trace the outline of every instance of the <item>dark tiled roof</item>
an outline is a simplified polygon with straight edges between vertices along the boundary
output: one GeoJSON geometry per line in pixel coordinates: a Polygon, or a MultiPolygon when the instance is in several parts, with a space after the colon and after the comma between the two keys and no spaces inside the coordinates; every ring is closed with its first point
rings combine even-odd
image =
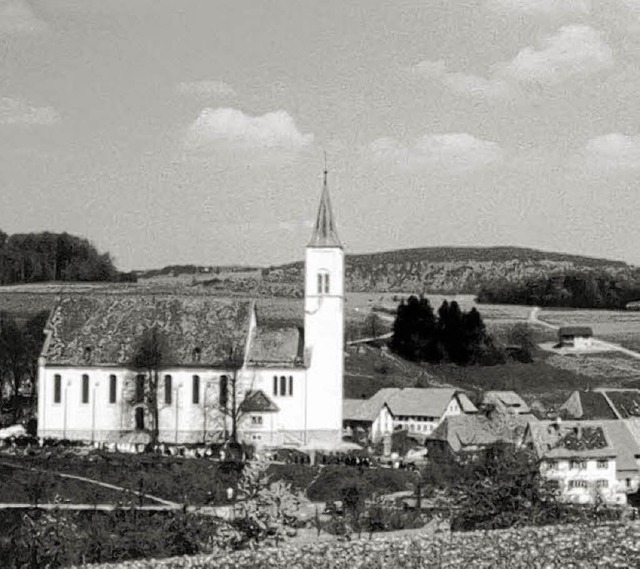
{"type": "Polygon", "coordinates": [[[446,441],[455,453],[466,449],[486,446],[497,443],[514,443],[522,436],[527,424],[527,420],[519,415],[506,411],[502,413],[497,411],[489,417],[481,414],[451,416],[446,418],[434,431],[429,438],[435,440],[446,441]]]}
{"type": "Polygon", "coordinates": [[[143,334],[156,326],[167,342],[168,361],[175,365],[222,366],[228,358],[230,348],[243,356],[250,325],[252,306],[250,301],[223,300],[207,296],[155,295],[89,295],[64,298],[55,306],[50,319],[50,340],[43,351],[48,363],[56,365],[128,365],[143,334]]]}
{"type": "Polygon", "coordinates": [[[616,419],[617,415],[612,408],[604,394],[598,391],[574,391],[568,399],[559,409],[565,412],[569,418],[573,419],[588,420],[601,420],[616,419]]]}
{"type": "Polygon", "coordinates": [[[530,423],[529,427],[533,443],[539,456],[549,458],[594,458],[615,457],[618,453],[605,433],[604,421],[565,421],[559,422],[545,421],[537,423],[530,423]]]}
{"type": "Polygon", "coordinates": [[[558,334],[560,337],[569,336],[593,336],[592,328],[585,326],[565,326],[558,329],[558,334]]]}
{"type": "Polygon", "coordinates": [[[640,391],[636,390],[603,390],[603,392],[623,419],[634,417],[640,417],[640,391]]]}
{"type": "Polygon", "coordinates": [[[240,406],[241,411],[246,413],[257,412],[277,412],[279,409],[277,405],[261,390],[257,390],[253,391],[248,391],[240,406]]]}
{"type": "Polygon", "coordinates": [[[254,331],[250,346],[248,360],[249,365],[260,366],[290,367],[303,365],[304,345],[303,331],[296,327],[286,328],[258,328],[254,331]]]}

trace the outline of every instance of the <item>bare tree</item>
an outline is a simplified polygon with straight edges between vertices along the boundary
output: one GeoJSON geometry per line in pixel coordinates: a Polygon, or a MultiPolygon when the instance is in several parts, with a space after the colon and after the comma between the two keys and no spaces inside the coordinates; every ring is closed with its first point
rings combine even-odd
{"type": "Polygon", "coordinates": [[[151,416],[151,425],[150,432],[152,445],[157,444],[159,436],[159,391],[160,375],[162,368],[166,367],[170,360],[168,345],[165,338],[156,325],[142,335],[130,363],[133,370],[141,372],[136,378],[136,386],[133,403],[143,403],[151,416]]]}

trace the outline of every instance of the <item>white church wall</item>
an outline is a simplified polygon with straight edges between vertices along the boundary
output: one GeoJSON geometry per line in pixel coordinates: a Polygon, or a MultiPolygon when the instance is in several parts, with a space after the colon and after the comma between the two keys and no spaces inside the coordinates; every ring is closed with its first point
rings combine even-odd
{"type": "Polygon", "coordinates": [[[314,438],[340,438],[342,423],[343,371],[344,347],[344,255],[342,249],[335,247],[308,247],[306,253],[305,300],[305,345],[310,354],[310,363],[308,371],[308,401],[313,402],[308,407],[307,425],[309,430],[315,432],[314,438]],[[321,275],[329,275],[328,290],[319,290],[321,275]]]}

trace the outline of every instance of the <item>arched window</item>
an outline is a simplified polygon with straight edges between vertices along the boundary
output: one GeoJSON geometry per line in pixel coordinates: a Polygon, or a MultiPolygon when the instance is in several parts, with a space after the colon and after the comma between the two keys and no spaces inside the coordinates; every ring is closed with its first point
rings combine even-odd
{"type": "Polygon", "coordinates": [[[330,290],[330,276],[328,272],[323,270],[317,274],[317,290],[318,294],[329,294],[330,290]]]}
{"type": "Polygon", "coordinates": [[[145,376],[143,374],[139,374],[136,376],[135,393],[135,403],[144,403],[145,380],[145,376]]]}
{"type": "Polygon", "coordinates": [[[193,375],[192,382],[192,404],[199,404],[200,400],[200,377],[197,375],[193,375]]]}
{"type": "Polygon", "coordinates": [[[281,396],[285,396],[286,394],[286,378],[285,376],[281,376],[280,379],[280,394],[281,396]]]}
{"type": "Polygon", "coordinates": [[[219,392],[219,405],[224,408],[226,408],[228,403],[228,376],[224,375],[220,377],[219,392]]]}
{"type": "Polygon", "coordinates": [[[83,374],[82,377],[82,403],[86,405],[89,401],[89,377],[87,374],[83,374]]]}
{"type": "Polygon", "coordinates": [[[109,403],[114,404],[112,403],[116,403],[117,383],[117,379],[116,375],[111,374],[109,378],[109,403]]]}
{"type": "Polygon", "coordinates": [[[172,405],[172,375],[165,375],[164,380],[164,395],[165,405],[172,405]]]}
{"type": "Polygon", "coordinates": [[[61,375],[55,373],[54,378],[54,395],[53,402],[56,403],[60,403],[61,401],[61,375]]]}
{"type": "Polygon", "coordinates": [[[274,375],[273,378],[273,395],[276,396],[278,395],[278,377],[274,375]]]}

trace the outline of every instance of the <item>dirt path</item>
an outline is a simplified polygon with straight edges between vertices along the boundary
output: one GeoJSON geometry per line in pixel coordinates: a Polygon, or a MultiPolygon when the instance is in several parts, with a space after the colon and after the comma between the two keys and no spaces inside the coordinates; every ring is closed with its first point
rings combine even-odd
{"type": "Polygon", "coordinates": [[[100,486],[106,488],[136,495],[137,496],[151,500],[172,508],[181,508],[182,504],[163,499],[152,495],[143,493],[133,490],[129,490],[123,487],[103,482],[97,480],[76,475],[29,467],[14,464],[10,462],[0,460],[0,465],[1,465],[20,470],[25,470],[33,472],[48,473],[65,478],[77,480],[100,486]]]}

